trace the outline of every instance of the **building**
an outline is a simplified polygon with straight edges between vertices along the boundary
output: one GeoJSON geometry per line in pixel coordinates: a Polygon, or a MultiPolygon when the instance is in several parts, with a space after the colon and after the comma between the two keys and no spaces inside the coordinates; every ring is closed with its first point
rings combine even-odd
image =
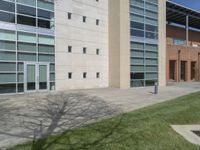
{"type": "Polygon", "coordinates": [[[200,12],[198,12],[189,8],[171,2],[167,2],[167,65],[166,63],[167,69],[167,80],[168,82],[173,81],[179,82],[184,81],[199,81],[200,79],[200,37],[200,12]]]}
{"type": "Polygon", "coordinates": [[[18,93],[31,91],[48,90],[55,89],[55,19],[54,4],[53,0],[0,0],[0,93],[18,93]]]}
{"type": "Polygon", "coordinates": [[[185,80],[194,79],[198,79],[197,69],[199,55],[196,54],[198,43],[198,32],[195,30],[190,32],[190,27],[198,28],[194,18],[198,18],[200,13],[176,4],[162,0],[76,0],[0,0],[0,93],[22,93],[53,90],[61,91],[71,89],[100,88],[108,87],[125,88],[147,86],[151,86],[157,81],[161,87],[166,85],[166,81],[177,80],[184,75],[180,75],[177,69],[185,67],[185,80]],[[184,34],[185,29],[180,27],[183,23],[176,20],[176,15],[185,16],[187,24],[186,33],[184,34]],[[194,60],[190,60],[185,52],[190,44],[194,45],[190,53],[195,50],[194,60]],[[181,45],[184,35],[188,35],[185,42],[187,46],[181,45]],[[188,68],[191,68],[192,75],[188,75],[188,68]],[[181,15],[181,11],[190,15],[181,15]],[[177,51],[180,57],[176,59],[177,51]],[[175,31],[181,33],[173,35],[175,31]],[[172,9],[179,12],[172,11],[172,9]]]}

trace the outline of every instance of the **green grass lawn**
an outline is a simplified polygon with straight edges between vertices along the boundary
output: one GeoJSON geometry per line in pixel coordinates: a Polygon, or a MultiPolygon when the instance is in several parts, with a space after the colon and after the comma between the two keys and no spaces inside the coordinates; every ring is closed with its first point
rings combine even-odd
{"type": "Polygon", "coordinates": [[[73,130],[67,132],[62,134],[63,135],[52,136],[47,139],[40,140],[34,143],[29,143],[12,148],[9,150],[200,150],[200,146],[195,145],[191,144],[184,139],[173,131],[170,127],[170,125],[175,124],[200,124],[200,92],[181,97],[171,101],[166,102],[142,109],[125,114],[109,119],[108,119],[73,130]]]}

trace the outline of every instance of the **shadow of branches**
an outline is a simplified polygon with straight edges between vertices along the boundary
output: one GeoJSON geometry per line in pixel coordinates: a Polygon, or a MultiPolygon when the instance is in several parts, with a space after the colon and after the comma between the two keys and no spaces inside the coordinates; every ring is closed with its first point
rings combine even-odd
{"type": "Polygon", "coordinates": [[[88,149],[91,147],[96,147],[96,149],[101,146],[107,144],[115,142],[127,138],[127,134],[121,134],[125,137],[116,136],[120,134],[114,134],[117,132],[120,132],[120,125],[123,119],[123,115],[116,120],[108,123],[101,123],[96,121],[101,119],[110,117],[121,113],[120,109],[114,108],[103,100],[97,97],[91,96],[81,93],[60,93],[56,94],[50,94],[46,96],[37,99],[33,99],[27,100],[27,104],[22,107],[24,108],[16,108],[5,106],[1,108],[2,114],[0,124],[1,126],[5,125],[12,129],[17,129],[12,132],[0,129],[0,134],[11,136],[19,138],[23,138],[28,139],[32,141],[31,146],[31,150],[47,150],[51,149],[55,150],[57,149],[62,150],[81,150],[88,149]],[[94,122],[98,123],[93,124],[88,124],[94,122]]]}

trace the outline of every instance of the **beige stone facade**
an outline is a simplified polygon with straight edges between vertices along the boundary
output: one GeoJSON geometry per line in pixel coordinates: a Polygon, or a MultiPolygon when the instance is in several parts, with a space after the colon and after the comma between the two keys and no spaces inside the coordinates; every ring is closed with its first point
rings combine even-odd
{"type": "MultiPolygon", "coordinates": [[[[56,46],[56,90],[78,89],[110,87],[123,88],[130,88],[130,12],[129,8],[130,8],[129,0],[103,0],[99,1],[93,0],[94,1],[82,0],[58,0],[55,5],[56,31],[55,37],[56,41],[55,48],[56,46]],[[87,77],[83,79],[83,73],[87,73],[87,77]],[[83,54],[83,48],[87,49],[86,54],[83,54]],[[71,46],[71,52],[68,52],[68,47],[71,46]],[[97,56],[96,52],[97,48],[100,52],[97,56]],[[73,78],[69,79],[69,74],[70,72],[73,78]],[[86,17],[86,22],[83,22],[83,17],[86,17]],[[99,25],[95,25],[97,20],[99,21],[99,25]],[[96,73],[100,74],[98,79],[96,73]],[[71,18],[69,19],[69,14],[71,18]]],[[[166,0],[159,1],[159,74],[159,84],[163,86],[166,85],[166,43],[166,11],[162,11],[166,9],[166,0]]]]}
{"type": "Polygon", "coordinates": [[[56,41],[56,90],[79,89],[108,87],[108,1],[106,0],[97,1],[79,0],[58,0],[55,5],[56,31],[55,37],[56,41]],[[71,52],[68,52],[68,47],[71,46],[71,52]],[[83,73],[86,73],[86,78],[83,78],[83,73]],[[69,79],[68,74],[71,73],[71,79],[69,79]],[[84,47],[86,50],[85,55],[83,52],[84,47]],[[71,13],[71,18],[69,19],[68,17],[71,13]],[[85,16],[85,22],[82,21],[85,16]],[[100,52],[97,55],[97,49],[100,52]],[[97,26],[97,20],[99,24],[97,26]],[[99,76],[97,79],[97,74],[99,76]]]}
{"type": "Polygon", "coordinates": [[[159,42],[158,43],[159,51],[158,49],[159,54],[158,58],[159,62],[159,75],[158,79],[160,87],[161,86],[165,86],[166,84],[166,10],[165,12],[166,8],[166,0],[159,0],[159,22],[158,39],[159,42]]]}
{"type": "Polygon", "coordinates": [[[130,29],[129,4],[129,0],[109,0],[109,85],[110,87],[125,88],[130,88],[130,29]]]}

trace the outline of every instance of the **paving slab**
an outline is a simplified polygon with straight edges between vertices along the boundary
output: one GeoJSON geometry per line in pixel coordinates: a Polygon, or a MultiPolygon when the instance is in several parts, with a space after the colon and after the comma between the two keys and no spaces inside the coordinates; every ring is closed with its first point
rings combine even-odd
{"type": "Polygon", "coordinates": [[[100,119],[118,114],[123,112],[127,112],[131,111],[176,98],[180,96],[186,95],[195,92],[200,91],[200,82],[192,82],[190,83],[171,83],[165,87],[159,87],[159,92],[157,95],[153,94],[154,90],[154,87],[148,87],[125,89],[109,88],[97,89],[79,90],[65,91],[64,93],[68,95],[72,93],[78,93],[81,95],[76,95],[75,98],[67,97],[58,92],[52,92],[32,93],[26,94],[4,95],[0,95],[0,149],[18,144],[26,141],[31,140],[36,132],[39,137],[48,133],[45,127],[51,127],[51,133],[56,133],[59,122],[65,122],[65,129],[74,125],[68,123],[75,123],[77,126],[82,124],[80,122],[88,122],[91,120],[95,120],[100,119]],[[68,114],[63,114],[62,109],[67,109],[71,110],[73,107],[73,111],[69,111],[68,114]],[[77,119],[72,121],[68,121],[67,119],[71,119],[75,115],[77,119]],[[49,120],[49,114],[51,117],[49,120]],[[57,116],[53,117],[50,115],[57,116]],[[64,116],[59,116],[61,114],[64,116]],[[50,120],[53,118],[55,120],[50,120]],[[43,115],[46,114],[47,116],[43,115]]]}

